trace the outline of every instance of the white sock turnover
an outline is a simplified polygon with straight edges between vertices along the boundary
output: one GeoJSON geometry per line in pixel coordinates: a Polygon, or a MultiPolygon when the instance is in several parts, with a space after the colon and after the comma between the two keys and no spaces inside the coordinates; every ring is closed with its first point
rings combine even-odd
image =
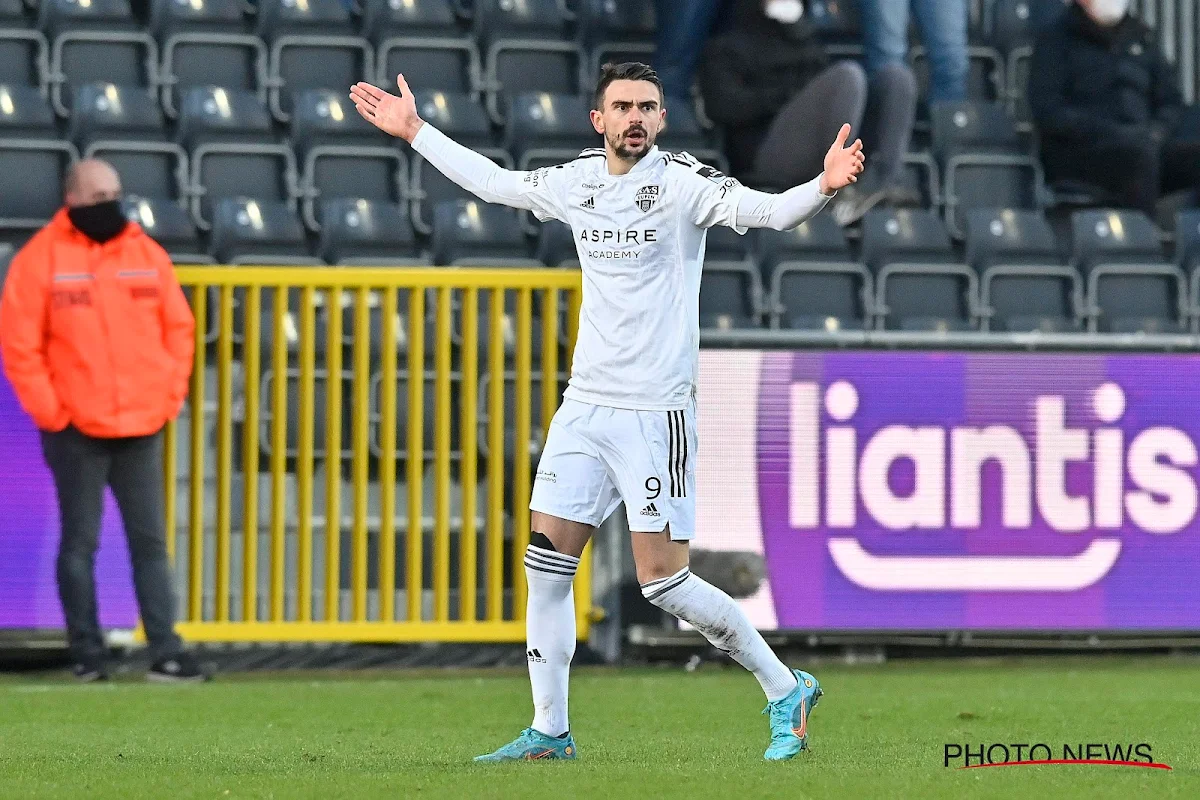
{"type": "Polygon", "coordinates": [[[693,574],[686,567],[673,575],[643,584],[642,593],[651,603],[695,627],[716,648],[728,654],[757,678],[770,702],[786,696],[796,687],[796,679],[791,670],[781,662],[730,596],[693,574]]]}
{"type": "Polygon", "coordinates": [[[572,584],[579,562],[578,558],[531,545],[527,549],[524,561],[528,585],[526,626],[527,630],[527,658],[535,711],[531,728],[550,736],[559,736],[569,731],[568,712],[568,689],[570,664],[576,648],[576,629],[572,584]]]}

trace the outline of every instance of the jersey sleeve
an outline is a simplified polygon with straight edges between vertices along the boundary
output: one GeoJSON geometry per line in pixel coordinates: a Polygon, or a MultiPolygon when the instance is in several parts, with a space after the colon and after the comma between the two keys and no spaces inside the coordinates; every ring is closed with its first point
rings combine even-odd
{"type": "Polygon", "coordinates": [[[556,166],[544,167],[520,173],[519,190],[536,218],[543,222],[551,219],[567,222],[566,197],[573,170],[570,163],[556,166]]]}
{"type": "Polygon", "coordinates": [[[743,235],[748,228],[738,224],[738,204],[745,187],[737,180],[725,175],[715,168],[701,163],[685,152],[671,157],[672,167],[675,171],[680,188],[681,213],[687,216],[694,225],[705,228],[721,225],[729,227],[743,235]]]}

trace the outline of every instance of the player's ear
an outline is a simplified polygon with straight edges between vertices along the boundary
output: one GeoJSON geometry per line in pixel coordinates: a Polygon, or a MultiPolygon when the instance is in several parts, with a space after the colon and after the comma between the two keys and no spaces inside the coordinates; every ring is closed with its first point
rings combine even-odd
{"type": "Polygon", "coordinates": [[[600,134],[604,134],[605,130],[604,128],[603,117],[600,111],[594,109],[590,111],[590,119],[596,132],[600,134]]]}

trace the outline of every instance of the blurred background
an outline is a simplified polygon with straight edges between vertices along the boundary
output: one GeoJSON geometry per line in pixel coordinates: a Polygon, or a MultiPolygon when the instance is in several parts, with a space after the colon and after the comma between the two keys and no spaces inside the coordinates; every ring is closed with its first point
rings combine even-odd
{"type": "MultiPolygon", "coordinates": [[[[127,213],[172,254],[200,324],[192,399],[168,437],[168,527],[186,635],[234,666],[262,663],[523,663],[523,553],[530,477],[566,378],[580,287],[574,243],[566,226],[476,202],[400,141],[382,137],[356,115],[346,89],[360,79],[391,89],[403,71],[426,120],[510,169],[565,162],[600,141],[587,120],[602,63],[648,61],[664,79],[668,116],[659,147],[685,151],[750,185],[776,191],[814,177],[839,125],[850,121],[867,143],[869,173],[793,232],[711,230],[699,307],[702,329],[696,571],[734,594],[777,643],[874,659],[891,650],[1176,648],[1193,644],[1200,617],[1195,585],[1200,318],[1200,115],[1196,110],[1200,15],[1193,0],[735,0],[260,0],[0,0],[0,267],[60,207],[63,169],[82,156],[108,159],[122,175],[127,213]],[[286,652],[224,646],[286,641],[286,652]]],[[[11,653],[57,653],[61,622],[54,581],[58,512],[33,430],[0,378],[0,639],[11,653]]],[[[640,597],[620,512],[599,533],[577,586],[582,658],[611,661],[684,653],[718,657],[640,597]]],[[[120,646],[139,639],[124,541],[110,507],[98,567],[101,615],[120,646]]]]}

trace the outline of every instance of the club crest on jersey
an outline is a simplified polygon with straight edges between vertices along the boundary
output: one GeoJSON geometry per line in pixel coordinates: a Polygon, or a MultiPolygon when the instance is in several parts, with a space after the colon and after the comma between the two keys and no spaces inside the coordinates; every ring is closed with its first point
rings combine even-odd
{"type": "Polygon", "coordinates": [[[635,203],[642,212],[648,212],[658,200],[660,188],[658,185],[648,185],[640,188],[635,195],[635,203]]]}

